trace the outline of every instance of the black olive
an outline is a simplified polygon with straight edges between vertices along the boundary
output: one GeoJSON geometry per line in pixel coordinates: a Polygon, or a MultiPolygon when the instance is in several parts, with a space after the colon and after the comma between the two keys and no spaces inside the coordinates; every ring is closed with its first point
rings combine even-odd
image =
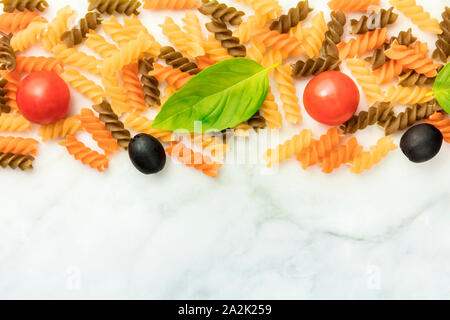
{"type": "Polygon", "coordinates": [[[128,150],[130,159],[134,166],[141,172],[145,174],[151,174],[156,173],[160,171],[164,168],[166,161],[166,156],[165,151],[161,143],[157,139],[150,135],[140,133],[142,134],[138,134],[132,138],[129,144],[128,150]]]}
{"type": "Polygon", "coordinates": [[[443,138],[442,133],[435,127],[429,124],[424,123],[412,127],[405,132],[400,141],[400,148],[410,161],[417,163],[428,161],[434,157],[441,149],[443,138]]]}

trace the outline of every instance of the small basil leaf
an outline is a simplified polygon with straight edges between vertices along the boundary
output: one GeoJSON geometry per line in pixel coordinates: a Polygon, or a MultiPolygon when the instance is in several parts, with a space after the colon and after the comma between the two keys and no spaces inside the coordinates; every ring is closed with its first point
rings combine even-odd
{"type": "Polygon", "coordinates": [[[202,121],[202,133],[211,130],[221,130],[233,127],[251,118],[261,106],[267,94],[269,83],[267,73],[270,68],[265,68],[253,60],[242,58],[233,58],[218,63],[204,70],[195,76],[184,86],[167,100],[153,122],[153,128],[171,131],[182,129],[194,132],[194,121],[202,121]]]}
{"type": "Polygon", "coordinates": [[[450,113],[450,63],[446,63],[448,64],[440,71],[435,80],[432,92],[441,107],[448,113],[450,113]]]}

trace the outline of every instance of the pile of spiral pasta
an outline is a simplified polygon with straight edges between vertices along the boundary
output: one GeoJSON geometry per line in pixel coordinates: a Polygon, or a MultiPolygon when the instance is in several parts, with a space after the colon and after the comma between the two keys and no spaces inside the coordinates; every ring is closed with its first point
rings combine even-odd
{"type": "MultiPolygon", "coordinates": [[[[20,114],[16,101],[16,93],[23,75],[42,70],[55,71],[74,89],[92,100],[92,108],[84,108],[76,115],[67,117],[53,124],[39,126],[38,134],[42,141],[57,140],[76,159],[100,171],[107,169],[112,156],[121,149],[127,149],[131,136],[130,131],[150,134],[165,144],[167,153],[176,157],[180,150],[186,151],[180,161],[215,178],[221,166],[220,160],[228,148],[225,141],[214,135],[191,136],[192,143],[203,151],[199,152],[176,140],[172,132],[152,128],[152,120],[142,114],[150,108],[158,109],[168,98],[202,70],[218,62],[236,57],[247,57],[265,66],[280,65],[268,75],[274,78],[281,103],[281,110],[276,102],[274,90],[270,90],[259,111],[250,119],[234,128],[235,134],[244,135],[250,130],[282,128],[283,118],[290,124],[300,123],[303,119],[294,79],[316,75],[328,70],[338,70],[344,61],[365,94],[369,106],[338,128],[330,128],[326,134],[316,137],[311,130],[305,128],[288,140],[264,154],[268,167],[295,156],[304,169],[320,163],[323,172],[329,173],[344,164],[350,164],[351,173],[359,173],[370,168],[397,147],[389,135],[423,120],[436,126],[442,133],[446,142],[450,142],[450,121],[430,93],[435,77],[450,56],[450,8],[445,8],[440,23],[413,0],[390,0],[392,8],[380,8],[371,14],[362,14],[359,20],[347,21],[346,12],[363,12],[380,4],[378,0],[332,0],[327,4],[333,10],[328,18],[321,12],[314,12],[306,0],[284,13],[277,0],[242,0],[254,13],[250,15],[215,0],[144,0],[143,6],[138,0],[89,0],[89,12],[75,25],[68,25],[76,12],[65,5],[50,22],[40,15],[49,6],[45,0],[2,0],[4,13],[0,17],[0,76],[0,132],[22,133],[35,127],[20,114]],[[146,11],[159,9],[184,10],[185,15],[180,26],[168,15],[160,27],[172,46],[161,46],[137,17],[146,11]],[[389,38],[388,27],[395,23],[401,13],[421,30],[437,35],[436,50],[429,54],[428,44],[417,40],[409,28],[389,38]],[[376,123],[383,128],[386,135],[366,151],[353,134],[376,123]],[[85,130],[103,152],[94,151],[77,139],[76,133],[85,130]],[[51,56],[28,56],[23,53],[35,44],[43,47],[51,56]],[[350,23],[352,37],[348,42],[341,41],[346,23],[350,23]],[[207,38],[199,19],[200,14],[211,18],[206,25],[207,38]],[[395,103],[408,106],[403,112],[394,114],[395,103]],[[95,53],[91,55],[78,50],[82,44],[95,53]],[[376,28],[367,22],[374,20],[375,14],[379,20],[376,28]],[[293,56],[299,61],[291,65],[285,61],[293,56]],[[309,15],[313,15],[308,26],[301,24],[309,15]],[[101,85],[91,79],[90,75],[101,78],[101,85]]],[[[40,141],[31,138],[0,136],[0,167],[31,169],[40,141]]]]}

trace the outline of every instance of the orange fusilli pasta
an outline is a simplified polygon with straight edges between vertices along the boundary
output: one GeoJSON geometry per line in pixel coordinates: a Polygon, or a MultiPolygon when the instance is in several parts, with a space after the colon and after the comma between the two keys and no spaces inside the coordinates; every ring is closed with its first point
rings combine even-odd
{"type": "Polygon", "coordinates": [[[330,154],[323,158],[322,163],[322,172],[327,173],[331,173],[335,169],[339,168],[343,164],[351,161],[362,152],[363,148],[358,143],[358,142],[355,136],[348,141],[346,145],[338,146],[337,149],[331,151],[330,154]]]}
{"type": "Polygon", "coordinates": [[[144,4],[143,8],[151,10],[156,9],[173,9],[177,10],[182,9],[189,9],[198,7],[198,4],[199,0],[144,0],[144,4]]]}
{"type": "Polygon", "coordinates": [[[307,168],[318,163],[325,157],[337,146],[343,138],[343,136],[339,134],[339,129],[334,127],[328,130],[326,134],[322,135],[318,140],[313,140],[309,148],[308,148],[297,156],[297,160],[302,164],[303,169],[307,168]]]}
{"type": "Polygon", "coordinates": [[[109,163],[109,159],[105,155],[98,153],[98,152],[87,147],[81,142],[77,140],[74,136],[68,135],[65,140],[59,143],[60,145],[65,146],[69,153],[69,154],[73,155],[75,159],[80,160],[83,164],[87,164],[92,168],[94,168],[101,172],[108,168],[109,163]]]}
{"type": "Polygon", "coordinates": [[[427,119],[426,118],[426,123],[428,123],[434,126],[439,130],[440,130],[443,136],[445,142],[450,143],[450,119],[446,118],[443,118],[443,114],[439,112],[436,112],[432,115],[427,119]]]}
{"type": "Polygon", "coordinates": [[[42,22],[48,22],[45,18],[34,12],[17,12],[15,13],[4,13],[0,15],[0,31],[7,32],[14,32],[19,31],[25,29],[29,26],[31,22],[39,21],[42,22]]]}
{"type": "Polygon", "coordinates": [[[268,29],[261,29],[254,32],[251,37],[251,40],[255,42],[263,43],[265,46],[274,48],[284,52],[286,54],[299,55],[305,53],[301,42],[298,41],[296,37],[291,37],[285,33],[281,34],[277,31],[268,29]]]}
{"type": "Polygon", "coordinates": [[[36,56],[18,56],[16,59],[17,64],[16,68],[17,72],[22,73],[20,72],[30,73],[38,71],[51,71],[55,72],[59,74],[64,71],[64,67],[62,63],[58,59],[50,57],[36,56]]]}
{"type": "Polygon", "coordinates": [[[91,109],[83,108],[80,113],[79,117],[83,126],[87,132],[91,134],[92,138],[97,142],[99,147],[103,150],[107,156],[111,155],[120,150],[120,148],[116,140],[112,136],[109,130],[107,130],[104,124],[94,113],[91,109]]]}
{"type": "Polygon", "coordinates": [[[144,98],[145,97],[141,83],[138,74],[138,68],[137,64],[133,64],[127,66],[122,69],[122,74],[123,86],[126,91],[127,100],[131,107],[133,109],[137,111],[145,111],[146,105],[144,98]]]}
{"type": "Polygon", "coordinates": [[[356,39],[352,39],[347,42],[340,42],[337,46],[339,50],[339,56],[341,60],[348,58],[358,57],[367,52],[375,49],[379,47],[388,40],[387,35],[387,31],[386,27],[381,29],[376,29],[357,36],[356,39]]]}
{"type": "Polygon", "coordinates": [[[21,154],[24,155],[30,154],[37,155],[37,146],[39,143],[36,139],[7,136],[5,137],[0,137],[0,152],[5,153],[21,154]]]}
{"type": "Polygon", "coordinates": [[[396,61],[400,64],[406,69],[412,69],[418,73],[423,74],[427,77],[435,77],[437,74],[437,68],[439,64],[434,63],[433,59],[427,58],[421,53],[417,53],[417,50],[401,45],[395,40],[389,49],[385,51],[386,56],[391,59],[396,61]]]}
{"type": "Polygon", "coordinates": [[[384,84],[390,82],[400,75],[402,73],[403,69],[402,65],[396,61],[394,60],[390,60],[386,62],[380,67],[372,72],[375,76],[378,84],[384,84]]]}
{"type": "Polygon", "coordinates": [[[222,166],[222,164],[217,163],[211,160],[209,157],[198,152],[194,152],[192,149],[188,148],[181,143],[177,143],[173,142],[170,147],[166,148],[166,152],[172,157],[176,158],[182,163],[189,167],[193,167],[198,170],[200,170],[206,175],[213,177],[218,177],[218,171],[222,166]]]}
{"type": "Polygon", "coordinates": [[[167,66],[163,66],[155,62],[154,66],[154,70],[150,71],[149,74],[150,76],[154,76],[160,83],[166,81],[169,85],[173,85],[174,87],[178,89],[184,86],[192,77],[189,73],[180,71],[179,69],[175,69],[171,67],[167,66]]]}

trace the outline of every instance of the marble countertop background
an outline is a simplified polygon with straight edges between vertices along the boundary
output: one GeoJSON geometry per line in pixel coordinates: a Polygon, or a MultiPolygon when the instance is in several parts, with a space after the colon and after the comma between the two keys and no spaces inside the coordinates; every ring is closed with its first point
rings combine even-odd
{"type": "MultiPolygon", "coordinates": [[[[58,144],[49,142],[41,145],[34,172],[2,170],[0,189],[2,208],[0,215],[0,298],[65,298],[234,299],[249,298],[289,299],[344,298],[450,298],[450,170],[450,147],[444,144],[440,154],[430,162],[417,165],[408,161],[398,149],[372,170],[356,177],[344,168],[330,175],[323,175],[318,167],[304,172],[295,160],[286,161],[276,172],[268,172],[255,165],[225,165],[218,179],[211,179],[197,171],[169,161],[164,172],[151,176],[143,176],[131,166],[126,151],[115,155],[108,171],[101,174],[72,159],[58,144]]],[[[169,14],[179,23],[183,14],[167,11],[150,12],[145,10],[140,16],[161,43],[167,43],[157,25],[169,14]]],[[[390,36],[409,27],[434,50],[435,35],[425,35],[402,16],[389,31],[390,36]]],[[[304,114],[304,123],[293,127],[286,124],[281,136],[286,137],[302,128],[313,128],[317,136],[328,129],[315,123],[304,114]]],[[[53,17],[57,9],[69,2],[83,16],[88,1],[73,1],[51,1],[46,16],[53,17]]],[[[384,133],[374,126],[357,135],[367,148],[384,133]]],[[[417,1],[438,18],[448,0],[417,1]]],[[[91,103],[73,91],[72,113],[91,103]]],[[[328,14],[326,1],[310,0],[311,6],[328,14]]],[[[297,3],[293,0],[280,1],[285,10],[297,3]]],[[[307,81],[298,81],[299,97],[307,81]]],[[[26,54],[43,53],[36,48],[26,54]]],[[[228,4],[246,7],[230,0],[228,4]]],[[[397,144],[401,135],[394,135],[397,144]]]]}

